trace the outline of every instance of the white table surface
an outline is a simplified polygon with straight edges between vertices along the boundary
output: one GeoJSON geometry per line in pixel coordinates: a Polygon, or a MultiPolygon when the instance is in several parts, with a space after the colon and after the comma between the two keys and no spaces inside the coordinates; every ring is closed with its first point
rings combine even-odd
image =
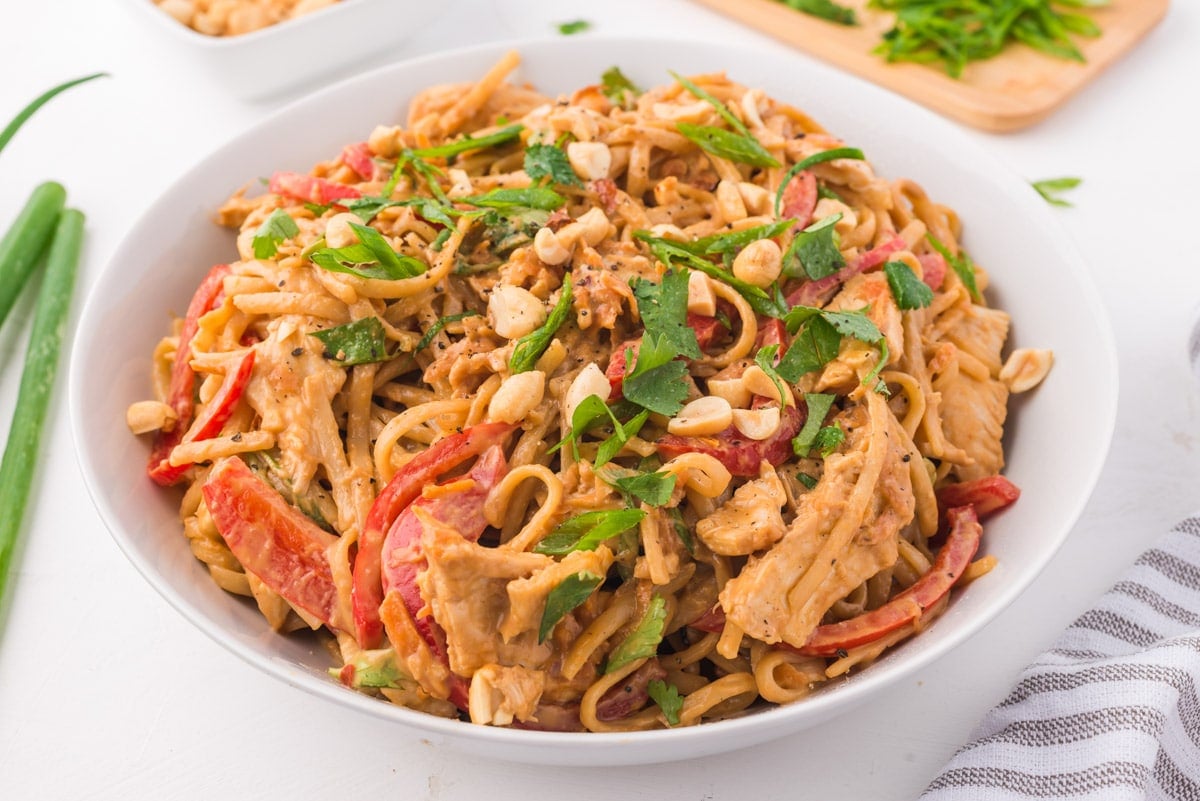
{"type": "MultiPolygon", "coordinates": [[[[1200,505],[1200,404],[1185,354],[1200,292],[1196,239],[1200,213],[1195,86],[1200,76],[1200,2],[1176,0],[1166,21],[1137,49],[1045,123],[1016,135],[973,134],[1029,179],[1075,174],[1086,179],[1060,217],[1091,267],[1113,321],[1119,352],[1121,391],[1119,418],[1110,458],[1087,510],[1056,558],[1020,600],[957,651],[872,704],[814,730],[746,751],[685,763],[614,770],[543,768],[462,757],[424,745],[415,734],[301,694],[243,663],[189,625],[127,564],[90,505],[76,464],[67,417],[64,364],[26,521],[24,554],[15,572],[0,654],[0,797],[12,799],[338,798],[471,799],[902,799],[915,798],[989,707],[1004,696],[1018,671],[1103,590],[1155,536],[1200,505]]],[[[88,239],[74,311],[141,209],[200,157],[286,100],[247,103],[230,97],[156,29],[118,0],[12,0],[1,4],[0,119],[6,119],[33,96],[63,79],[102,69],[115,77],[65,95],[41,111],[0,156],[0,224],[7,226],[35,184],[52,176],[67,184],[71,202],[89,214],[88,239]]],[[[603,33],[662,31],[709,40],[778,45],[684,0],[462,0],[404,50],[414,54],[483,41],[554,34],[552,23],[584,17],[603,33]]],[[[32,303],[28,292],[0,334],[0,431],[6,431],[15,397],[32,303]]]]}

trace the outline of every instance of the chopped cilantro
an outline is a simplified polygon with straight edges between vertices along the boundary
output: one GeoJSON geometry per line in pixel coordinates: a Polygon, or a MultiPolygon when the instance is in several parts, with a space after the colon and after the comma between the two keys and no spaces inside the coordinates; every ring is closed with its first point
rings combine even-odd
{"type": "Polygon", "coordinates": [[[543,643],[560,620],[573,610],[585,602],[604,581],[604,577],[587,571],[582,571],[573,575],[568,576],[548,593],[539,627],[538,643],[543,643]]]}
{"type": "Polygon", "coordinates": [[[972,298],[977,301],[981,298],[976,282],[973,262],[962,248],[957,256],[952,254],[946,246],[931,233],[927,233],[926,238],[934,249],[943,256],[946,261],[958,276],[968,290],[972,298]]]}
{"type": "Polygon", "coordinates": [[[321,341],[325,347],[325,356],[335,362],[345,366],[390,360],[394,355],[387,352],[385,331],[379,317],[368,317],[353,322],[328,329],[310,332],[310,335],[321,341]]]}
{"type": "Polygon", "coordinates": [[[299,229],[294,219],[282,209],[275,209],[256,231],[252,241],[253,252],[255,259],[269,259],[275,256],[280,243],[299,234],[299,229]]]}
{"type": "Polygon", "coordinates": [[[675,726],[679,724],[683,700],[676,686],[659,679],[652,679],[647,686],[647,693],[660,709],[669,726],[675,726]]]}
{"type": "Polygon", "coordinates": [[[783,272],[790,277],[806,277],[813,280],[818,280],[832,275],[845,265],[845,260],[840,251],[836,225],[842,218],[841,214],[837,213],[812,224],[796,235],[784,256],[783,263],[783,272]]]}
{"type": "Polygon", "coordinates": [[[818,164],[841,158],[864,160],[865,156],[861,150],[856,148],[842,147],[816,153],[794,164],[784,176],[777,191],[775,201],[775,213],[777,218],[781,215],[782,198],[786,188],[791,179],[798,173],[818,164]]]}
{"type": "MultiPolygon", "coordinates": [[[[690,250],[688,245],[654,236],[647,231],[639,230],[634,233],[634,237],[646,243],[654,257],[668,267],[674,264],[681,264],[704,273],[727,284],[744,297],[757,313],[776,318],[783,318],[788,312],[785,302],[777,294],[774,298],[761,288],[739,279],[729,271],[703,258],[690,250]]],[[[696,243],[691,243],[689,247],[694,247],[696,243]]]]}
{"type": "Polygon", "coordinates": [[[624,75],[618,67],[614,66],[606,70],[601,77],[601,91],[612,103],[625,108],[630,108],[638,95],[643,93],[629,78],[624,75]]]}
{"type": "MultiPolygon", "coordinates": [[[[794,384],[802,375],[819,369],[837,356],[842,336],[848,336],[868,344],[877,344],[883,341],[883,335],[863,310],[847,311],[831,311],[796,305],[785,317],[785,324],[789,332],[797,334],[791,346],[776,368],[780,376],[794,384]]],[[[877,372],[886,360],[886,341],[883,347],[884,355],[876,368],[877,372]]]]}
{"type": "Polygon", "coordinates": [[[792,442],[793,450],[797,457],[802,458],[807,457],[817,439],[825,419],[837,396],[832,394],[807,393],[805,397],[807,415],[804,425],[792,442]]]}
{"type": "Polygon", "coordinates": [[[339,668],[331,668],[327,671],[334,678],[355,689],[369,688],[374,689],[402,689],[410,679],[397,664],[394,650],[384,649],[360,652],[356,658],[339,668]]]}
{"type": "Polygon", "coordinates": [[[857,19],[854,9],[840,4],[831,0],[780,0],[786,5],[803,13],[837,24],[845,26],[857,26],[857,19]]]}
{"type": "Polygon", "coordinates": [[[933,291],[925,282],[918,278],[909,266],[902,262],[889,261],[883,267],[893,296],[900,309],[909,310],[926,307],[933,301],[933,291]]]}
{"type": "Polygon", "coordinates": [[[678,353],[668,335],[647,330],[643,336],[635,367],[626,376],[623,383],[623,392],[626,398],[644,408],[668,416],[676,414],[682,407],[688,393],[688,385],[684,379],[688,373],[687,364],[676,360],[678,353]]]}
{"type": "Polygon", "coordinates": [[[535,552],[550,555],[562,555],[575,551],[587,551],[594,550],[602,543],[625,532],[640,524],[646,515],[645,511],[638,509],[596,510],[581,514],[564,521],[534,547],[535,552]]]}
{"type": "Polygon", "coordinates": [[[845,440],[845,431],[836,423],[833,425],[824,427],[819,430],[813,442],[813,446],[819,449],[823,458],[826,458],[834,452],[845,440]]]}
{"type": "Polygon", "coordinates": [[[544,144],[532,144],[526,150],[524,161],[524,169],[530,179],[536,183],[548,177],[551,184],[570,186],[582,186],[582,182],[574,171],[564,150],[554,145],[544,144]]]}
{"type": "Polygon", "coordinates": [[[643,617],[635,628],[610,654],[604,669],[605,674],[611,673],[634,661],[655,656],[658,646],[661,642],[666,620],[666,608],[664,598],[655,594],[649,604],[643,617]]]}
{"type": "Polygon", "coordinates": [[[656,471],[649,473],[640,473],[628,476],[624,476],[614,479],[613,486],[650,506],[659,507],[667,503],[676,485],[676,475],[672,473],[661,473],[656,471]]]}
{"type": "Polygon", "coordinates": [[[667,271],[658,284],[639,278],[634,281],[633,289],[637,302],[638,311],[646,331],[665,337],[676,350],[677,355],[695,359],[703,357],[693,329],[687,327],[688,275],[684,270],[671,268],[667,271]]]}
{"type": "Polygon", "coordinates": [[[314,264],[329,271],[345,273],[368,279],[396,280],[418,276],[427,271],[427,265],[418,258],[394,252],[381,233],[370,227],[351,223],[351,227],[358,237],[359,242],[342,248],[318,248],[311,253],[310,258],[314,264]]]}

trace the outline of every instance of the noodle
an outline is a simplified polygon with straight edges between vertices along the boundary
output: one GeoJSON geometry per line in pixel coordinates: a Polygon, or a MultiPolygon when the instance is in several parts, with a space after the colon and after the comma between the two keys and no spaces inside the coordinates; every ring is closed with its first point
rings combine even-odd
{"type": "Polygon", "coordinates": [[[476,84],[431,88],[412,101],[407,127],[381,127],[308,175],[277,173],[261,197],[232,197],[219,217],[239,230],[239,260],[213,268],[172,334],[148,346],[154,397],[130,408],[130,427],[155,436],[149,472],[162,485],[182,483],[181,521],[192,551],[224,590],[253,598],[273,629],[318,628],[342,663],[331,671],[343,684],[394,703],[486,724],[612,732],[698,724],[760,705],[796,702],[918,633],[947,607],[951,586],[979,579],[996,560],[975,557],[981,530],[975,519],[1014,501],[1017,490],[999,475],[1009,386],[1000,378],[1009,317],[985,305],[986,274],[964,258],[958,217],[909,180],[891,181],[798,110],[716,74],[610,97],[593,86],[556,101],[505,81],[520,61],[510,53],[476,84]]]}

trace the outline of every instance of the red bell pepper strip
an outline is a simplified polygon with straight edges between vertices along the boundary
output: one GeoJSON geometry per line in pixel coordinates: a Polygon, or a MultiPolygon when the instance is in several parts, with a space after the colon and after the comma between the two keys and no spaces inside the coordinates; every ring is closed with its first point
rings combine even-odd
{"type": "Polygon", "coordinates": [[[860,255],[856,259],[833,274],[820,279],[807,281],[786,297],[790,308],[797,305],[816,306],[839,286],[854,276],[881,267],[891,255],[907,247],[906,242],[898,236],[860,255]]]}
{"type": "MultiPolygon", "coordinates": [[[[183,437],[180,444],[188,442],[210,439],[218,435],[235,410],[252,373],[255,355],[255,350],[249,350],[235,370],[227,373],[221,386],[205,409],[202,415],[183,437]]],[[[166,459],[154,468],[150,475],[158,482],[167,485],[176,483],[192,465],[191,463],[176,465],[169,464],[169,451],[166,459]]]]}
{"type": "Polygon", "coordinates": [[[420,614],[426,603],[417,584],[418,573],[426,565],[421,553],[421,538],[424,528],[415,510],[422,509],[434,519],[455,529],[468,541],[475,542],[487,527],[483,509],[488,494],[500,481],[508,470],[502,447],[493,444],[479,459],[468,474],[472,485],[459,491],[417,498],[402,511],[388,531],[382,549],[382,580],[385,594],[393,589],[399,592],[418,632],[438,658],[446,659],[444,634],[432,616],[420,614]]]}
{"type": "Polygon", "coordinates": [[[345,146],[341,155],[341,162],[349,167],[365,180],[375,180],[376,164],[368,143],[361,142],[345,146]]]}
{"type": "Polygon", "coordinates": [[[625,375],[629,368],[628,360],[636,365],[641,343],[641,338],[634,340],[627,340],[614,349],[605,373],[611,387],[610,401],[620,400],[623,396],[623,383],[625,375]],[[627,360],[627,351],[630,356],[627,360]]]}
{"type": "Polygon", "coordinates": [[[980,519],[984,519],[1014,503],[1020,497],[1020,489],[1004,476],[996,475],[954,484],[949,484],[936,491],[939,508],[948,509],[964,506],[972,506],[980,519]]]}
{"type": "Polygon", "coordinates": [[[326,179],[290,172],[281,171],[273,174],[270,179],[268,187],[270,192],[297,200],[322,205],[335,204],[338,200],[358,198],[362,193],[354,187],[333,182],[326,179]]]}
{"type": "Polygon", "coordinates": [[[703,352],[722,334],[728,330],[724,323],[715,317],[700,315],[689,311],[686,316],[686,326],[694,332],[699,348],[703,352]]]}
{"type": "Polygon", "coordinates": [[[339,628],[336,618],[337,592],[326,550],[337,541],[337,537],[326,532],[289,504],[237,458],[225,458],[217,461],[202,488],[205,503],[220,534],[242,566],[292,605],[312,615],[332,628],[339,628]]]}
{"type": "Polygon", "coordinates": [[[735,476],[750,477],[758,476],[761,461],[765,459],[776,467],[793,457],[792,441],[803,425],[804,415],[795,406],[786,406],[783,411],[780,426],[772,436],[765,440],[754,440],[747,437],[733,425],[723,431],[711,436],[691,437],[668,435],[661,437],[655,445],[659,454],[668,459],[689,452],[697,452],[711,455],[719,461],[735,476]]]}
{"type": "Polygon", "coordinates": [[[781,214],[782,218],[794,218],[796,223],[792,230],[798,232],[810,225],[818,200],[818,188],[816,176],[810,170],[803,170],[792,177],[784,190],[782,198],[781,214]]]}
{"type": "Polygon", "coordinates": [[[506,423],[484,423],[445,437],[404,465],[378,496],[367,516],[355,559],[352,598],[355,628],[360,647],[377,648],[383,633],[378,608],[383,600],[381,577],[381,556],[385,535],[401,512],[421,493],[422,488],[469,458],[480,454],[492,446],[503,442],[515,427],[506,423]]]}
{"type": "Polygon", "coordinates": [[[191,341],[197,332],[199,318],[217,306],[223,296],[223,279],[232,271],[228,264],[218,264],[211,268],[196,290],[189,304],[179,336],[172,372],[168,403],[177,415],[173,428],[160,430],[156,436],[148,465],[148,474],[155,482],[165,486],[175,483],[181,474],[175,474],[168,461],[171,451],[179,444],[190,426],[194,410],[194,373],[191,367],[191,341]]]}
{"type": "Polygon", "coordinates": [[[922,280],[933,290],[939,290],[943,283],[947,270],[947,264],[945,258],[939,253],[935,251],[917,256],[922,268],[922,280]]]}
{"type": "Polygon", "coordinates": [[[724,628],[726,620],[724,611],[718,602],[714,607],[686,625],[710,633],[721,633],[724,628]]]}
{"type": "Polygon", "coordinates": [[[802,655],[832,657],[850,649],[870,643],[919,619],[923,612],[941,600],[951,589],[973,558],[980,544],[982,529],[972,506],[952,508],[947,514],[951,524],[951,529],[930,570],[911,586],[877,609],[847,620],[818,627],[802,648],[788,648],[802,655]]]}

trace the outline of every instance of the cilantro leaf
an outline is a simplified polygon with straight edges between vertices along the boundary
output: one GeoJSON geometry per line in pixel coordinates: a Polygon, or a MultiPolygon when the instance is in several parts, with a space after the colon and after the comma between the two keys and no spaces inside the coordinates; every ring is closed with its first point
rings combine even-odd
{"type": "Polygon", "coordinates": [[[604,671],[607,675],[634,661],[655,656],[658,646],[661,642],[666,620],[666,611],[665,602],[661,596],[655,595],[649,604],[643,617],[635,628],[610,654],[604,671]]]}
{"type": "Polygon", "coordinates": [[[842,336],[823,316],[816,316],[809,321],[797,334],[782,360],[776,367],[778,374],[790,383],[796,383],[803,375],[820,369],[835,358],[839,352],[842,336]]]}
{"type": "Polygon", "coordinates": [[[784,176],[776,193],[775,204],[775,217],[781,216],[782,198],[788,184],[796,174],[818,164],[841,158],[864,160],[865,156],[861,150],[856,148],[842,147],[816,153],[798,162],[791,167],[784,176]]]}
{"type": "Polygon", "coordinates": [[[282,209],[275,209],[256,231],[252,241],[253,252],[255,259],[268,259],[275,256],[280,243],[299,234],[299,229],[294,219],[282,209]]]}
{"type": "Polygon", "coordinates": [[[543,643],[560,620],[573,610],[585,602],[604,581],[604,577],[584,570],[573,575],[568,576],[548,593],[538,631],[538,644],[543,643]]]}
{"type": "Polygon", "coordinates": [[[793,450],[797,457],[802,458],[807,457],[816,441],[825,419],[836,398],[833,394],[806,393],[805,398],[807,410],[807,415],[804,425],[792,441],[793,450]]]}
{"type": "MultiPolygon", "coordinates": [[[[654,236],[647,231],[639,230],[634,233],[635,238],[647,243],[653,256],[665,265],[681,264],[704,273],[727,284],[744,297],[757,313],[776,318],[783,318],[787,313],[786,304],[777,297],[773,298],[761,288],[739,279],[729,271],[710,262],[690,250],[688,245],[654,236]]],[[[693,248],[696,243],[689,243],[693,248]]]]}
{"type": "Polygon", "coordinates": [[[371,227],[350,223],[359,239],[357,243],[341,248],[319,248],[313,251],[309,257],[314,264],[329,271],[352,274],[362,278],[371,279],[396,280],[418,276],[427,271],[427,265],[418,258],[394,252],[381,233],[371,227]]]}
{"type": "Polygon", "coordinates": [[[845,260],[840,251],[835,225],[843,216],[838,213],[822,219],[806,228],[795,236],[783,258],[783,272],[790,277],[807,277],[813,280],[818,280],[832,275],[845,265],[845,260]]]}
{"type": "Polygon", "coordinates": [[[591,27],[591,23],[586,20],[581,19],[562,23],[557,26],[559,33],[563,35],[571,35],[583,32],[587,30],[591,27]]]}
{"type": "Polygon", "coordinates": [[[432,341],[437,334],[444,329],[446,325],[460,321],[469,317],[480,316],[479,312],[473,311],[465,311],[461,313],[441,317],[425,332],[414,348],[412,352],[418,352],[429,346],[432,341]]]}
{"type": "Polygon", "coordinates": [[[619,477],[612,482],[613,486],[625,493],[651,506],[658,507],[667,503],[676,485],[676,475],[672,473],[651,472],[619,477]]]}
{"type": "Polygon", "coordinates": [[[394,650],[384,649],[360,652],[356,658],[342,666],[328,669],[330,676],[356,689],[369,688],[378,689],[382,688],[401,689],[412,679],[397,665],[394,650]]]}
{"type": "Polygon", "coordinates": [[[867,315],[865,309],[850,311],[822,311],[821,316],[844,336],[848,336],[868,344],[875,344],[883,340],[883,334],[875,324],[867,315]]]}
{"type": "Polygon", "coordinates": [[[655,678],[647,684],[647,692],[650,697],[659,707],[669,726],[675,726],[679,724],[683,700],[676,686],[655,678]]]}
{"type": "Polygon", "coordinates": [[[845,433],[841,427],[836,423],[833,425],[824,427],[819,430],[813,442],[813,446],[819,449],[823,458],[826,458],[839,448],[845,440],[845,433]]]}
{"type": "Polygon", "coordinates": [[[345,366],[390,360],[394,355],[387,352],[387,342],[384,328],[378,317],[368,317],[350,323],[323,330],[310,332],[310,335],[321,341],[325,347],[325,356],[335,362],[345,366]]]}
{"type": "Polygon", "coordinates": [[[889,261],[883,267],[893,296],[899,308],[905,310],[911,310],[928,306],[933,301],[933,291],[925,282],[918,278],[909,266],[902,262],[889,261]]]}
{"type": "Polygon", "coordinates": [[[686,271],[676,269],[669,269],[658,284],[639,278],[635,281],[633,288],[639,312],[646,330],[667,338],[676,349],[678,355],[696,359],[702,356],[694,331],[687,326],[688,278],[686,271]]]}
{"type": "Polygon", "coordinates": [[[571,274],[567,272],[564,276],[559,299],[543,325],[518,340],[509,361],[510,373],[516,374],[532,370],[538,359],[549,345],[557,331],[568,317],[572,304],[572,291],[571,274]]]}
{"type": "Polygon", "coordinates": [[[721,128],[680,122],[676,124],[677,130],[704,151],[724,159],[757,167],[780,167],[778,160],[766,150],[758,140],[751,135],[732,132],[721,128]]]}
{"type": "Polygon", "coordinates": [[[597,449],[593,467],[598,468],[608,463],[620,450],[630,437],[637,435],[648,418],[651,411],[644,409],[625,424],[616,424],[614,434],[603,441],[597,449]]]}
{"type": "MultiPolygon", "coordinates": [[[[578,440],[589,429],[603,422],[605,417],[609,418],[618,434],[623,436],[624,432],[621,424],[605,401],[598,395],[592,394],[585,397],[573,410],[571,418],[571,428],[567,436],[550,448],[548,452],[554,453],[569,441],[576,459],[579,459],[578,440]]],[[[626,440],[622,438],[621,445],[626,440]]]]}
{"type": "Polygon", "coordinates": [[[1031,186],[1035,189],[1042,198],[1052,205],[1062,207],[1072,207],[1072,203],[1058,196],[1060,193],[1074,189],[1082,183],[1082,179],[1077,177],[1065,177],[1061,178],[1047,179],[1031,182],[1031,186]]]}
{"type": "Polygon", "coordinates": [[[625,108],[631,107],[634,101],[642,92],[618,67],[614,66],[606,70],[601,77],[601,91],[612,103],[625,108]]]}
{"type": "Polygon", "coordinates": [[[688,372],[685,362],[675,360],[678,354],[669,336],[647,330],[643,337],[634,369],[626,375],[623,384],[623,393],[628,400],[652,411],[669,416],[676,414],[682,407],[688,393],[688,386],[684,379],[688,372]]]}
{"type": "Polygon", "coordinates": [[[948,248],[931,233],[927,233],[926,238],[934,249],[941,254],[960,279],[969,292],[972,298],[977,301],[981,299],[976,281],[973,263],[964,250],[960,249],[960,253],[956,256],[951,253],[948,248]]]}
{"type": "Polygon", "coordinates": [[[534,552],[549,555],[562,555],[575,551],[589,551],[594,550],[605,541],[639,525],[646,515],[645,511],[638,509],[596,510],[581,514],[564,521],[534,547],[534,552]]]}
{"type": "Polygon", "coordinates": [[[462,198],[462,201],[476,206],[501,209],[519,207],[552,211],[558,209],[566,203],[566,198],[551,189],[543,187],[529,187],[527,188],[501,188],[491,190],[483,195],[462,198]]]}
{"type": "Polygon", "coordinates": [[[530,179],[536,183],[546,177],[550,177],[550,183],[568,186],[582,186],[582,182],[574,171],[565,152],[557,146],[548,144],[532,144],[525,150],[524,169],[530,179]]]}

